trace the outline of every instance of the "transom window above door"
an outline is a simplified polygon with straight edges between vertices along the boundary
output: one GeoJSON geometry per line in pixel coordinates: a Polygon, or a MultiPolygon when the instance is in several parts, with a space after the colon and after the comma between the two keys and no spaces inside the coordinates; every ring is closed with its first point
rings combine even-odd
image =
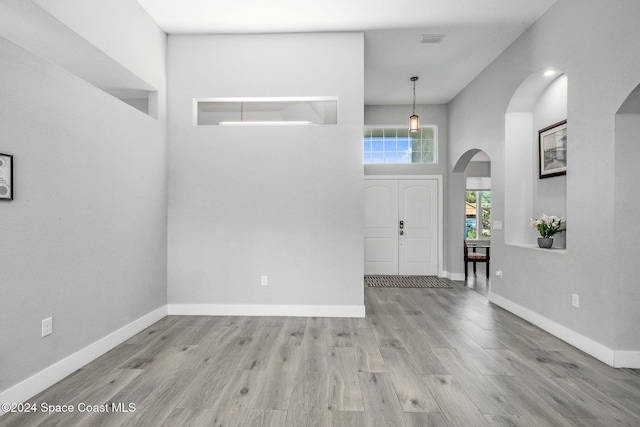
{"type": "Polygon", "coordinates": [[[426,126],[414,133],[410,133],[407,127],[380,127],[376,128],[370,127],[364,129],[364,164],[410,164],[414,163],[431,164],[437,163],[437,126],[426,126]]]}

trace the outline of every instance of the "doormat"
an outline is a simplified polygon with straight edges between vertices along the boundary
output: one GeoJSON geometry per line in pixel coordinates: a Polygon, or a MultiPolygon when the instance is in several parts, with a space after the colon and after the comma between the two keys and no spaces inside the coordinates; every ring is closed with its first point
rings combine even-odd
{"type": "Polygon", "coordinates": [[[389,276],[367,275],[363,278],[368,287],[385,287],[408,288],[452,288],[452,286],[446,281],[434,276],[389,276]]]}

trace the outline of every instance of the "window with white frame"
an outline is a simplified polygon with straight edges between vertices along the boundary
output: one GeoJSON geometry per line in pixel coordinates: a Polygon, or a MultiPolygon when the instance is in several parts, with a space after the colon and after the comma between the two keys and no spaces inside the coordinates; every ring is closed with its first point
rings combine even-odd
{"type": "Polygon", "coordinates": [[[410,133],[407,127],[368,127],[364,129],[364,164],[410,164],[414,163],[429,164],[437,163],[437,126],[426,126],[414,133],[410,133]]]}
{"type": "Polygon", "coordinates": [[[491,192],[488,190],[466,190],[465,211],[466,215],[465,234],[466,239],[474,240],[475,239],[491,239],[491,192]]]}

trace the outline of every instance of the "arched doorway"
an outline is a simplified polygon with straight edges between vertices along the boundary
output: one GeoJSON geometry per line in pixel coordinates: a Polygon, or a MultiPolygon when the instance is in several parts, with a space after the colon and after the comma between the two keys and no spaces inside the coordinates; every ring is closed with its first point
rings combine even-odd
{"type": "MultiPolygon", "coordinates": [[[[640,85],[638,85],[622,103],[615,116],[615,209],[614,213],[615,231],[615,258],[618,263],[614,268],[617,278],[617,312],[622,314],[617,317],[615,327],[615,346],[619,349],[640,349],[640,331],[637,327],[638,322],[637,305],[640,300],[640,289],[637,285],[637,267],[630,259],[637,251],[637,245],[640,240],[640,228],[638,224],[638,214],[640,210],[640,197],[638,197],[638,183],[640,176],[637,165],[640,158],[640,85]],[[629,317],[629,313],[637,313],[633,320],[629,317]]],[[[636,358],[628,361],[622,366],[632,366],[640,360],[636,358]]],[[[634,354],[630,351],[620,353],[634,354]]]]}
{"type": "MultiPolygon", "coordinates": [[[[479,149],[471,149],[464,153],[455,164],[452,175],[452,195],[454,199],[451,226],[454,231],[453,243],[454,251],[452,258],[454,271],[464,271],[463,250],[464,242],[474,250],[481,253],[487,253],[491,243],[491,160],[487,153],[479,149]]],[[[466,277],[462,273],[454,275],[457,280],[465,280],[466,285],[475,289],[482,293],[487,293],[489,288],[488,271],[487,263],[477,263],[476,275],[472,272],[466,277]]]]}

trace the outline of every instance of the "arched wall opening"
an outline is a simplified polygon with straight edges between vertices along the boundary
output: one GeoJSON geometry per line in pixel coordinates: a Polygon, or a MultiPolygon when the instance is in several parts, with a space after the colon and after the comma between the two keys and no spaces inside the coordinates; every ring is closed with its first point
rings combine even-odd
{"type": "MultiPolygon", "coordinates": [[[[453,240],[450,244],[453,250],[450,257],[450,271],[462,272],[464,268],[462,257],[463,251],[463,242],[467,237],[467,214],[466,198],[467,190],[480,191],[491,191],[491,158],[481,149],[474,148],[467,151],[460,156],[453,168],[450,181],[452,199],[450,217],[450,226],[453,231],[453,240]]],[[[490,238],[482,238],[481,231],[479,236],[474,236],[475,240],[484,240],[488,243],[490,238]]],[[[455,280],[463,280],[465,275],[461,274],[455,280]]],[[[482,218],[476,219],[476,226],[480,225],[482,218]]]]}
{"type": "Polygon", "coordinates": [[[637,245],[640,240],[640,226],[638,226],[638,214],[640,210],[640,198],[638,194],[638,184],[640,180],[640,172],[638,172],[638,162],[640,158],[640,85],[638,85],[625,100],[615,115],[615,188],[614,211],[615,258],[618,264],[614,270],[618,286],[616,299],[617,313],[621,314],[616,318],[616,346],[618,350],[637,350],[640,346],[640,332],[636,326],[640,321],[640,314],[637,309],[637,304],[640,299],[640,289],[637,285],[637,271],[634,254],[637,253],[637,245]]]}
{"type": "MultiPolygon", "coordinates": [[[[524,80],[515,92],[505,114],[505,203],[504,232],[506,244],[533,247],[538,234],[529,227],[530,218],[539,218],[543,213],[566,218],[566,176],[562,175],[543,179],[539,177],[540,151],[538,138],[540,130],[567,119],[567,103],[568,81],[566,76],[559,71],[535,72],[524,80]]],[[[554,236],[554,248],[566,248],[565,232],[554,236]]]]}

